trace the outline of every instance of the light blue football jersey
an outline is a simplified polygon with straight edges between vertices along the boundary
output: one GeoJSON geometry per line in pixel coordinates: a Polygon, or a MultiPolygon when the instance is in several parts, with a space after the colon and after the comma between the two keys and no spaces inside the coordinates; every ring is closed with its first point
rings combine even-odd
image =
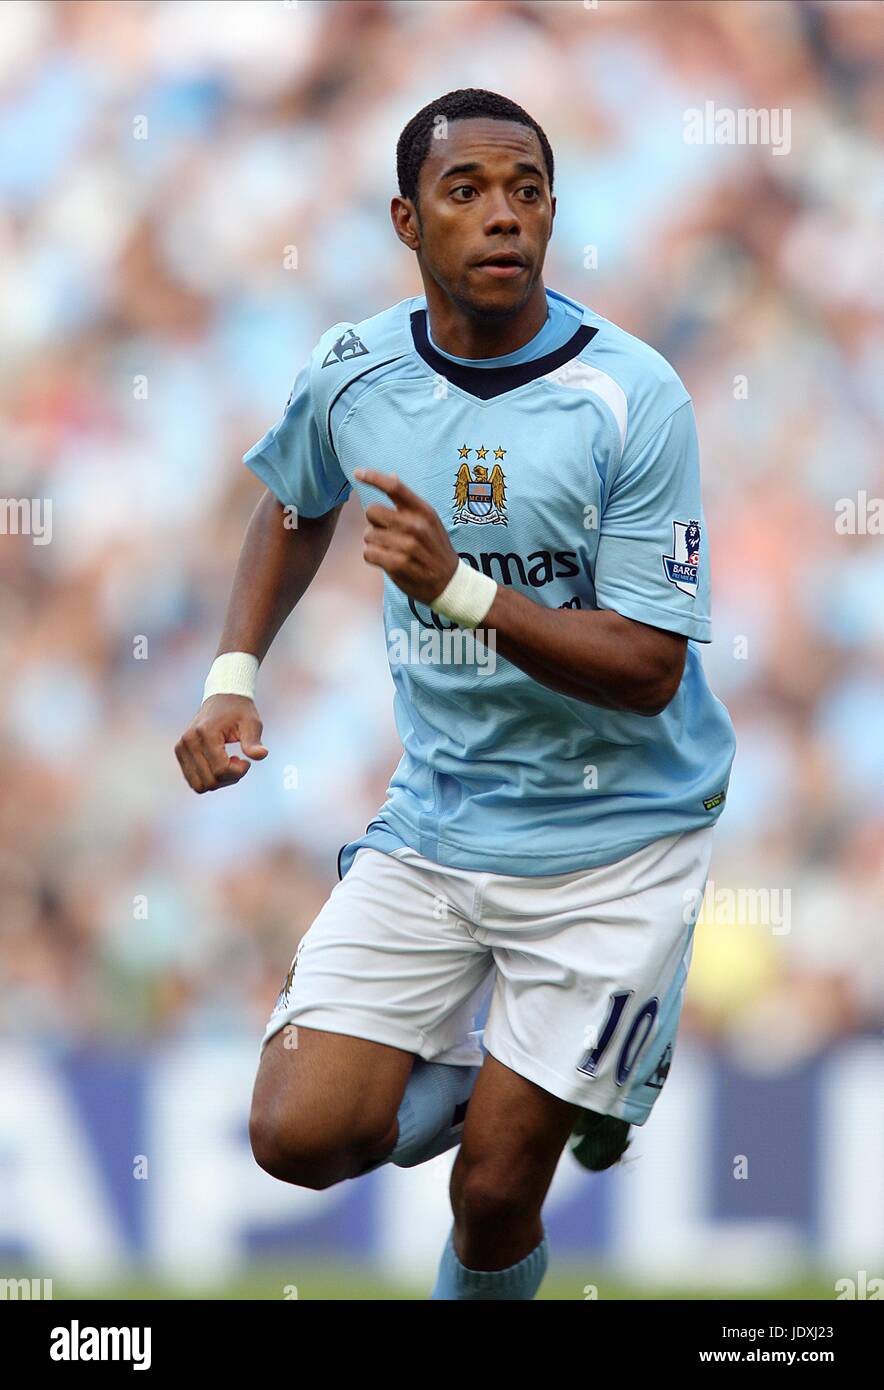
{"type": "Polygon", "coordinates": [[[479,645],[473,661],[456,643],[467,635],[384,579],[384,607],[396,722],[404,750],[375,821],[338,856],[342,875],[362,844],[389,852],[405,843],[441,865],[508,874],[547,875],[612,863],[660,838],[714,822],[724,803],[735,745],[731,720],[706,683],[697,644],[710,641],[709,552],[701,503],[697,440],[691,399],[672,367],[650,347],[568,297],[547,290],[550,315],[537,337],[518,352],[476,364],[441,352],[432,344],[424,297],[410,298],[359,324],[338,323],[325,334],[297,378],[283,418],[244,458],[279,500],[309,517],[321,516],[356,491],[363,506],[389,499],[352,476],[358,466],[395,473],[438,512],[461,559],[543,606],[612,611],[689,638],[684,675],[673,701],[657,717],[607,710],[555,692],[479,645]]]}

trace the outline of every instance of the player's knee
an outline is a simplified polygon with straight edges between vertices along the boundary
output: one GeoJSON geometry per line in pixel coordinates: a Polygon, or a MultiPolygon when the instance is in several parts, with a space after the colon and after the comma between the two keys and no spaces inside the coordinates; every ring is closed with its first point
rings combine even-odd
{"type": "Polygon", "coordinates": [[[315,1190],[322,1190],[337,1181],[340,1166],[339,1157],[320,1135],[313,1135],[290,1124],[282,1124],[270,1113],[253,1108],[250,1119],[249,1134],[252,1152],[256,1162],[268,1174],[280,1180],[315,1190]]]}
{"type": "Polygon", "coordinates": [[[543,1196],[537,1192],[537,1185],[528,1169],[517,1163],[503,1165],[496,1160],[492,1162],[481,1160],[463,1164],[455,1172],[452,1184],[452,1203],[456,1219],[474,1231],[490,1231],[525,1217],[539,1208],[543,1196]]]}
{"type": "Polygon", "coordinates": [[[281,1117],[270,1109],[253,1106],[250,1118],[249,1133],[253,1157],[262,1169],[277,1179],[314,1190],[322,1190],[356,1174],[372,1160],[383,1155],[386,1136],[382,1125],[355,1127],[346,1135],[336,1127],[288,1115],[281,1117]]]}

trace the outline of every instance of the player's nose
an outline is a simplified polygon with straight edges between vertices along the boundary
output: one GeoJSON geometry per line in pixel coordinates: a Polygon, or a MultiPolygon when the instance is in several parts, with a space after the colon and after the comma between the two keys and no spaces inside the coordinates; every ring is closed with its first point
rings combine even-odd
{"type": "Polygon", "coordinates": [[[492,201],[489,207],[484,227],[485,233],[491,235],[495,234],[518,235],[521,231],[521,222],[516,210],[501,191],[492,201]]]}

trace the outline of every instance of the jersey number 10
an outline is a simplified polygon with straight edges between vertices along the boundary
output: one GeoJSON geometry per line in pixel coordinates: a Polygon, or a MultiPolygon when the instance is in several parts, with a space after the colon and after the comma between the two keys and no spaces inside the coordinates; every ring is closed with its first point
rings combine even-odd
{"type": "MultiPolygon", "coordinates": [[[[655,997],[648,1000],[638,1012],[621,1046],[615,1074],[616,1085],[622,1086],[631,1074],[640,1053],[652,1031],[659,1007],[659,1000],[655,997]]],[[[597,1076],[603,1057],[612,1042],[619,1025],[625,1007],[633,991],[614,992],[610,997],[608,1014],[598,1042],[595,1047],[585,1053],[577,1069],[592,1078],[597,1076]]]]}

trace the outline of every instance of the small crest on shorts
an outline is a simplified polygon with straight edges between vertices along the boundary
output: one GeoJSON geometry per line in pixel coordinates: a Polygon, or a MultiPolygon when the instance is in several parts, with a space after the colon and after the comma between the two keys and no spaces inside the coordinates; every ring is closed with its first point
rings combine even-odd
{"type": "Polygon", "coordinates": [[[670,1071],[673,1052],[672,1042],[668,1042],[654,1072],[645,1084],[654,1089],[661,1090],[670,1071]]]}
{"type": "Polygon", "coordinates": [[[299,943],[288,972],[274,1007],[275,1011],[287,1005],[303,942],[303,938],[299,943]]]}

